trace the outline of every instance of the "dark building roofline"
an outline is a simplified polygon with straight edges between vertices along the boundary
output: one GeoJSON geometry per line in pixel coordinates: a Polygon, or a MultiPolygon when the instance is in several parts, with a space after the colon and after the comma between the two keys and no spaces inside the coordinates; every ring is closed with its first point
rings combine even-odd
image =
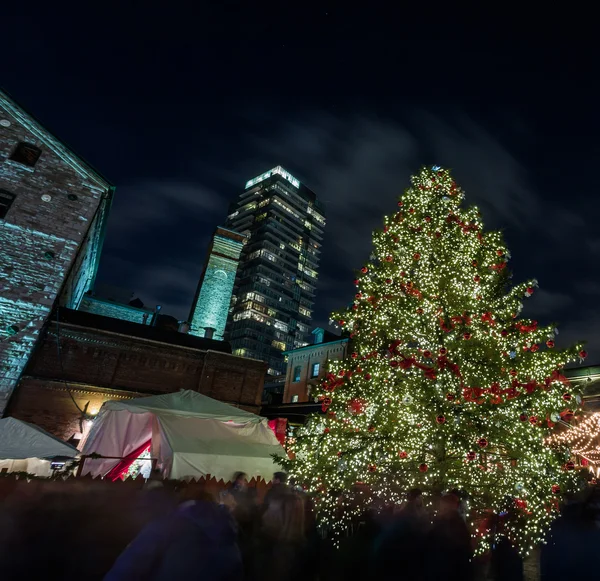
{"type": "Polygon", "coordinates": [[[105,183],[106,187],[110,190],[110,197],[112,197],[115,187],[112,183],[81,156],[75,152],[75,150],[58,137],[54,132],[50,130],[34,115],[21,105],[6,91],[0,87],[0,100],[4,101],[14,109],[30,119],[41,130],[49,136],[70,153],[78,161],[81,166],[85,166],[89,172],[94,174],[100,180],[105,183]]]}
{"type": "Polygon", "coordinates": [[[71,325],[133,337],[178,346],[206,351],[211,350],[231,354],[231,347],[228,342],[202,338],[174,331],[157,328],[142,324],[116,319],[82,311],[73,310],[62,307],[53,316],[48,323],[50,327],[55,326],[58,319],[59,324],[71,325]]]}

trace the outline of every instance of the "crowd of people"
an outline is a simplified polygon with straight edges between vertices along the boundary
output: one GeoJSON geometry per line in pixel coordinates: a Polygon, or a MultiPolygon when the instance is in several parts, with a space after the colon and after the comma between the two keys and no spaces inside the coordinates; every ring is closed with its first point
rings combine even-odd
{"type": "MultiPolygon", "coordinates": [[[[435,515],[425,506],[421,490],[410,490],[403,505],[368,511],[361,519],[360,526],[334,550],[317,532],[311,502],[301,489],[288,484],[286,474],[279,472],[273,476],[273,483],[262,502],[258,503],[244,473],[236,473],[230,486],[215,499],[208,495],[183,502],[176,510],[146,527],[128,546],[105,577],[106,581],[144,580],[150,581],[185,580],[226,581],[257,581],[267,576],[282,579],[309,581],[323,579],[331,581],[375,578],[382,581],[396,579],[416,581],[444,580],[451,581],[473,581],[481,579],[497,581],[520,581],[524,579],[523,562],[517,551],[505,537],[499,536],[484,559],[474,560],[472,538],[465,519],[460,496],[455,490],[437,499],[435,515]]],[[[562,578],[572,564],[567,554],[595,556],[590,544],[600,541],[600,498],[594,490],[584,501],[573,502],[565,508],[564,518],[558,519],[550,532],[548,544],[542,549],[541,560],[542,580],[547,581],[562,578]]]]}

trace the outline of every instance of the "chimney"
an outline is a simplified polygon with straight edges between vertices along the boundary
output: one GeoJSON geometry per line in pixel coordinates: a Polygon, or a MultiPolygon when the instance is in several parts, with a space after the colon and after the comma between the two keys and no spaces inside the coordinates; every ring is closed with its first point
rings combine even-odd
{"type": "Polygon", "coordinates": [[[179,321],[179,326],[178,330],[179,332],[184,334],[188,334],[190,329],[190,324],[186,321],[179,321]]]}
{"type": "Polygon", "coordinates": [[[208,327],[204,328],[204,332],[205,330],[204,338],[211,339],[213,339],[213,337],[215,329],[210,327],[208,327]]]}

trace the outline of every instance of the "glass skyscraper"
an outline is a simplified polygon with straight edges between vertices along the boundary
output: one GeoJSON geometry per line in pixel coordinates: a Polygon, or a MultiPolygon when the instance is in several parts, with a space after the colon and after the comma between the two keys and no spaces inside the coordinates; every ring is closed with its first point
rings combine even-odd
{"type": "Polygon", "coordinates": [[[236,355],[264,360],[268,363],[268,373],[273,376],[285,374],[284,351],[298,348],[308,343],[325,221],[324,210],[313,192],[282,168],[278,166],[248,181],[243,192],[231,207],[225,227],[246,235],[248,240],[242,251],[235,284],[233,305],[228,320],[226,335],[236,355]]]}

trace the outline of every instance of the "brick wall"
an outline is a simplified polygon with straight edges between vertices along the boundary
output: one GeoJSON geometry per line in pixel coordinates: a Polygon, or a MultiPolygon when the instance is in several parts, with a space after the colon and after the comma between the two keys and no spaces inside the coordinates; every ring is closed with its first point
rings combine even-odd
{"type": "Polygon", "coordinates": [[[116,398],[129,398],[190,389],[254,413],[259,413],[266,363],[215,351],[197,349],[66,324],[61,324],[57,333],[55,323],[51,323],[43,335],[7,408],[8,415],[34,423],[64,439],[80,432],[79,423],[81,416],[69,393],[74,397],[81,410],[89,402],[88,413],[96,413],[104,401],[116,398]]]}
{"type": "Polygon", "coordinates": [[[65,290],[65,300],[71,304],[84,292],[85,286],[93,281],[100,242],[98,238],[102,229],[101,223],[106,214],[108,192],[112,191],[108,184],[85,166],[45,130],[0,92],[0,188],[16,196],[4,219],[0,220],[0,417],[38,338],[42,327],[61,291],[65,290]],[[23,141],[30,143],[41,149],[42,153],[34,167],[29,167],[9,159],[18,143],[23,141]],[[96,237],[91,237],[87,252],[82,255],[80,272],[72,268],[82,245],[95,219],[99,224],[91,230],[96,237]],[[65,287],[65,281],[71,272],[73,283],[65,287]]]}
{"type": "Polygon", "coordinates": [[[347,357],[348,341],[337,341],[328,343],[322,343],[302,348],[288,353],[283,403],[293,402],[294,396],[298,396],[298,402],[306,402],[310,400],[310,392],[313,384],[318,384],[327,372],[327,361],[332,360],[339,360],[347,357]],[[295,382],[295,369],[300,367],[300,380],[295,382]],[[314,377],[312,372],[315,364],[319,364],[319,373],[314,377]]]}

